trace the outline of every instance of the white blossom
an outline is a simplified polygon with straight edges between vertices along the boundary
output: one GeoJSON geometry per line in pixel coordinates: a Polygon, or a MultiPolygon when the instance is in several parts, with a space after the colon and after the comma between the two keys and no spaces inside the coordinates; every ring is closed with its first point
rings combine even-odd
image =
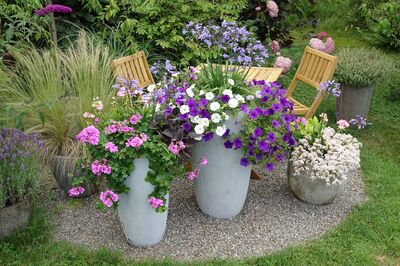
{"type": "Polygon", "coordinates": [[[218,126],[215,132],[218,136],[222,136],[226,131],[226,126],[224,125],[222,126],[218,126]]]}
{"type": "Polygon", "coordinates": [[[151,93],[152,92],[153,92],[156,87],[156,85],[154,84],[152,84],[147,87],[147,91],[151,93]]]}
{"type": "Polygon", "coordinates": [[[238,105],[238,100],[234,98],[231,98],[228,102],[229,107],[232,108],[236,108],[238,105]]]}
{"type": "Polygon", "coordinates": [[[180,112],[181,114],[185,114],[189,112],[190,110],[189,106],[187,105],[183,105],[181,106],[180,107],[180,112]]]}
{"type": "Polygon", "coordinates": [[[257,98],[261,98],[262,96],[261,95],[261,91],[259,90],[258,89],[255,93],[255,97],[257,98]]]}
{"type": "Polygon", "coordinates": [[[203,126],[199,125],[196,125],[194,129],[196,134],[200,135],[200,134],[204,133],[205,130],[203,126]]]}
{"type": "Polygon", "coordinates": [[[216,110],[220,109],[220,104],[218,102],[214,102],[210,104],[210,107],[211,111],[218,111],[216,110]]]}
{"type": "Polygon", "coordinates": [[[232,86],[234,86],[235,83],[233,79],[228,79],[227,82],[232,86]]]}
{"type": "Polygon", "coordinates": [[[235,97],[239,103],[244,103],[245,101],[244,97],[241,95],[239,94],[238,93],[235,97]]]}
{"type": "Polygon", "coordinates": [[[190,88],[189,87],[186,91],[186,94],[190,97],[194,97],[194,93],[192,89],[190,88]]]}
{"type": "Polygon", "coordinates": [[[205,128],[207,128],[209,125],[209,119],[205,118],[200,118],[199,125],[200,125],[205,128]]]}
{"type": "Polygon", "coordinates": [[[204,90],[200,90],[199,95],[201,96],[205,94],[205,91],[204,90]]]}
{"type": "Polygon", "coordinates": [[[233,94],[232,90],[228,89],[226,89],[223,91],[223,95],[227,95],[231,98],[233,98],[233,94]]]}
{"type": "Polygon", "coordinates": [[[205,94],[205,98],[210,101],[214,99],[214,94],[212,92],[208,92],[205,94]]]}
{"type": "Polygon", "coordinates": [[[213,123],[219,123],[221,121],[221,117],[220,114],[216,113],[215,113],[211,115],[211,119],[213,123]]]}

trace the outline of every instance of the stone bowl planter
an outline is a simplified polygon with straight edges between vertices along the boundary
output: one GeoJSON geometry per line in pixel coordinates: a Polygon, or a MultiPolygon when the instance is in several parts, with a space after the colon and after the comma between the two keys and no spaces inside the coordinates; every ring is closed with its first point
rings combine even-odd
{"type": "MultiPolygon", "coordinates": [[[[229,150],[224,147],[224,138],[215,135],[211,141],[207,142],[200,142],[195,145],[192,151],[192,157],[195,162],[199,161],[201,157],[205,156],[208,160],[208,164],[201,169],[198,176],[195,180],[195,187],[197,203],[202,212],[214,218],[231,218],[239,214],[243,207],[247,194],[250,179],[251,167],[244,167],[240,165],[240,160],[244,155],[243,150],[229,150]]],[[[236,133],[240,130],[240,125],[233,120],[226,122],[227,128],[236,133]]]]}
{"type": "Polygon", "coordinates": [[[289,186],[294,195],[299,199],[305,202],[315,205],[326,205],[332,203],[336,197],[337,197],[343,192],[344,188],[344,183],[338,184],[334,184],[328,185],[325,180],[319,179],[312,180],[310,176],[310,171],[306,172],[302,172],[299,176],[293,176],[294,170],[293,165],[289,161],[288,168],[288,180],[289,186]]]}
{"type": "MultiPolygon", "coordinates": [[[[68,195],[69,190],[72,186],[72,180],[73,176],[79,177],[82,174],[74,168],[74,158],[67,156],[60,156],[56,155],[51,161],[50,166],[51,171],[56,181],[62,190],[68,195]]],[[[85,192],[77,197],[79,198],[87,197],[96,193],[96,189],[93,185],[85,186],[85,192]]]]}
{"type": "MultiPolygon", "coordinates": [[[[168,213],[168,209],[162,213],[158,213],[152,208],[148,202],[148,196],[154,189],[153,185],[145,181],[145,179],[149,170],[149,162],[147,158],[139,158],[134,161],[134,169],[130,176],[125,180],[125,184],[131,189],[128,193],[119,195],[119,200],[118,213],[123,229],[124,233],[129,244],[136,246],[153,246],[161,241],[165,233],[168,213]]],[[[168,207],[169,198],[167,194],[167,203],[166,207],[168,207]]]]}
{"type": "Polygon", "coordinates": [[[0,209],[0,240],[11,236],[14,231],[26,228],[27,224],[28,224],[30,219],[32,206],[30,197],[26,199],[10,206],[5,207],[0,209]]]}
{"type": "Polygon", "coordinates": [[[348,121],[354,118],[358,115],[362,116],[363,118],[367,118],[368,114],[373,93],[373,87],[365,87],[363,88],[346,85],[342,85],[341,91],[342,91],[341,95],[336,99],[336,111],[338,119],[344,119],[348,121]]]}

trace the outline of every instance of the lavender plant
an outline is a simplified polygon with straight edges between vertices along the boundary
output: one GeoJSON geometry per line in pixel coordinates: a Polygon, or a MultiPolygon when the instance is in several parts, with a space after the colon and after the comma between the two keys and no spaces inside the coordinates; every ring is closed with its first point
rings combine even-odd
{"type": "Polygon", "coordinates": [[[0,130],[0,208],[15,204],[27,198],[34,192],[38,185],[41,173],[41,169],[39,161],[40,159],[42,143],[39,139],[37,135],[28,135],[16,129],[4,128],[0,130]]]}

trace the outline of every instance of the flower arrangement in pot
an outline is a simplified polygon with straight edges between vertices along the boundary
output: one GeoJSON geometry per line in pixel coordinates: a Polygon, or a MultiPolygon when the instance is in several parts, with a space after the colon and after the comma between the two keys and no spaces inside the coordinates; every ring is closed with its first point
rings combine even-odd
{"type": "Polygon", "coordinates": [[[37,135],[28,135],[17,129],[4,128],[0,130],[0,239],[10,236],[15,230],[24,228],[28,224],[31,213],[31,196],[38,187],[42,172],[41,163],[43,143],[39,140],[37,135]]]}
{"type": "Polygon", "coordinates": [[[88,117],[88,125],[76,136],[77,140],[85,145],[87,156],[80,162],[84,176],[75,180],[76,187],[71,190],[73,196],[79,195],[82,183],[89,182],[97,183],[101,188],[99,207],[103,209],[112,208],[117,209],[128,242],[137,246],[147,246],[156,244],[162,239],[166,226],[170,185],[174,178],[184,174],[184,167],[180,160],[180,156],[185,148],[184,141],[176,139],[166,142],[162,135],[161,128],[157,127],[155,122],[157,103],[157,96],[153,94],[154,84],[145,89],[137,87],[136,82],[120,79],[117,85],[113,86],[119,90],[107,113],[98,112],[95,119],[88,117]]]}
{"type": "Polygon", "coordinates": [[[308,203],[318,205],[329,204],[343,191],[345,182],[359,168],[360,160],[360,149],[361,143],[349,134],[341,133],[345,128],[349,127],[349,123],[345,120],[340,120],[337,122],[338,128],[337,130],[327,126],[328,119],[326,114],[322,113],[320,122],[316,117],[307,119],[301,118],[296,125],[298,128],[297,133],[298,145],[292,150],[288,166],[288,179],[290,188],[296,197],[308,203]]]}
{"type": "Polygon", "coordinates": [[[338,67],[335,73],[335,78],[342,84],[342,92],[336,101],[336,110],[338,119],[350,120],[358,115],[364,118],[367,118],[373,93],[373,87],[379,82],[390,76],[394,72],[395,68],[391,60],[385,55],[377,50],[365,48],[357,48],[355,49],[347,48],[339,50],[337,55],[339,59],[338,67]]]}

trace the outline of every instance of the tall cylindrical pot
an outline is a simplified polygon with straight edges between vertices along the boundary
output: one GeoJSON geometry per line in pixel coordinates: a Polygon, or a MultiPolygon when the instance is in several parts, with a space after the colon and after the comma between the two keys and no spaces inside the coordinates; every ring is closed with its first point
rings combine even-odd
{"type": "MultiPolygon", "coordinates": [[[[240,160],[244,155],[242,150],[225,149],[224,144],[224,139],[214,134],[214,138],[210,141],[197,143],[194,148],[192,154],[194,162],[198,162],[204,155],[208,160],[208,164],[200,169],[199,175],[195,181],[195,187],[197,203],[203,213],[216,218],[230,218],[239,214],[244,204],[248,189],[251,171],[251,167],[244,167],[240,165],[240,160]]],[[[228,120],[225,125],[235,134],[240,130],[240,124],[232,120],[228,120]]]]}
{"type": "MultiPolygon", "coordinates": [[[[152,208],[148,202],[148,195],[153,192],[155,186],[145,181],[145,179],[149,170],[149,162],[147,158],[139,158],[134,160],[134,169],[130,176],[125,180],[125,184],[130,188],[129,192],[124,194],[119,195],[119,201],[118,214],[126,237],[129,244],[136,246],[151,246],[156,244],[162,240],[166,229],[168,210],[162,213],[158,213],[152,208]]],[[[167,205],[169,200],[169,195],[167,195],[167,205]]]]}
{"type": "Polygon", "coordinates": [[[362,88],[345,85],[342,85],[341,91],[342,91],[341,95],[336,99],[336,110],[338,119],[342,119],[349,120],[355,118],[357,114],[363,117],[363,118],[367,118],[373,93],[373,87],[366,87],[362,88]]]}
{"type": "Polygon", "coordinates": [[[294,169],[293,164],[289,162],[288,167],[288,182],[291,190],[296,197],[301,200],[308,203],[316,205],[326,205],[332,203],[334,199],[342,193],[344,189],[344,183],[336,184],[327,184],[325,180],[321,179],[311,179],[311,172],[312,170],[300,172],[300,175],[294,176],[294,169]]]}

